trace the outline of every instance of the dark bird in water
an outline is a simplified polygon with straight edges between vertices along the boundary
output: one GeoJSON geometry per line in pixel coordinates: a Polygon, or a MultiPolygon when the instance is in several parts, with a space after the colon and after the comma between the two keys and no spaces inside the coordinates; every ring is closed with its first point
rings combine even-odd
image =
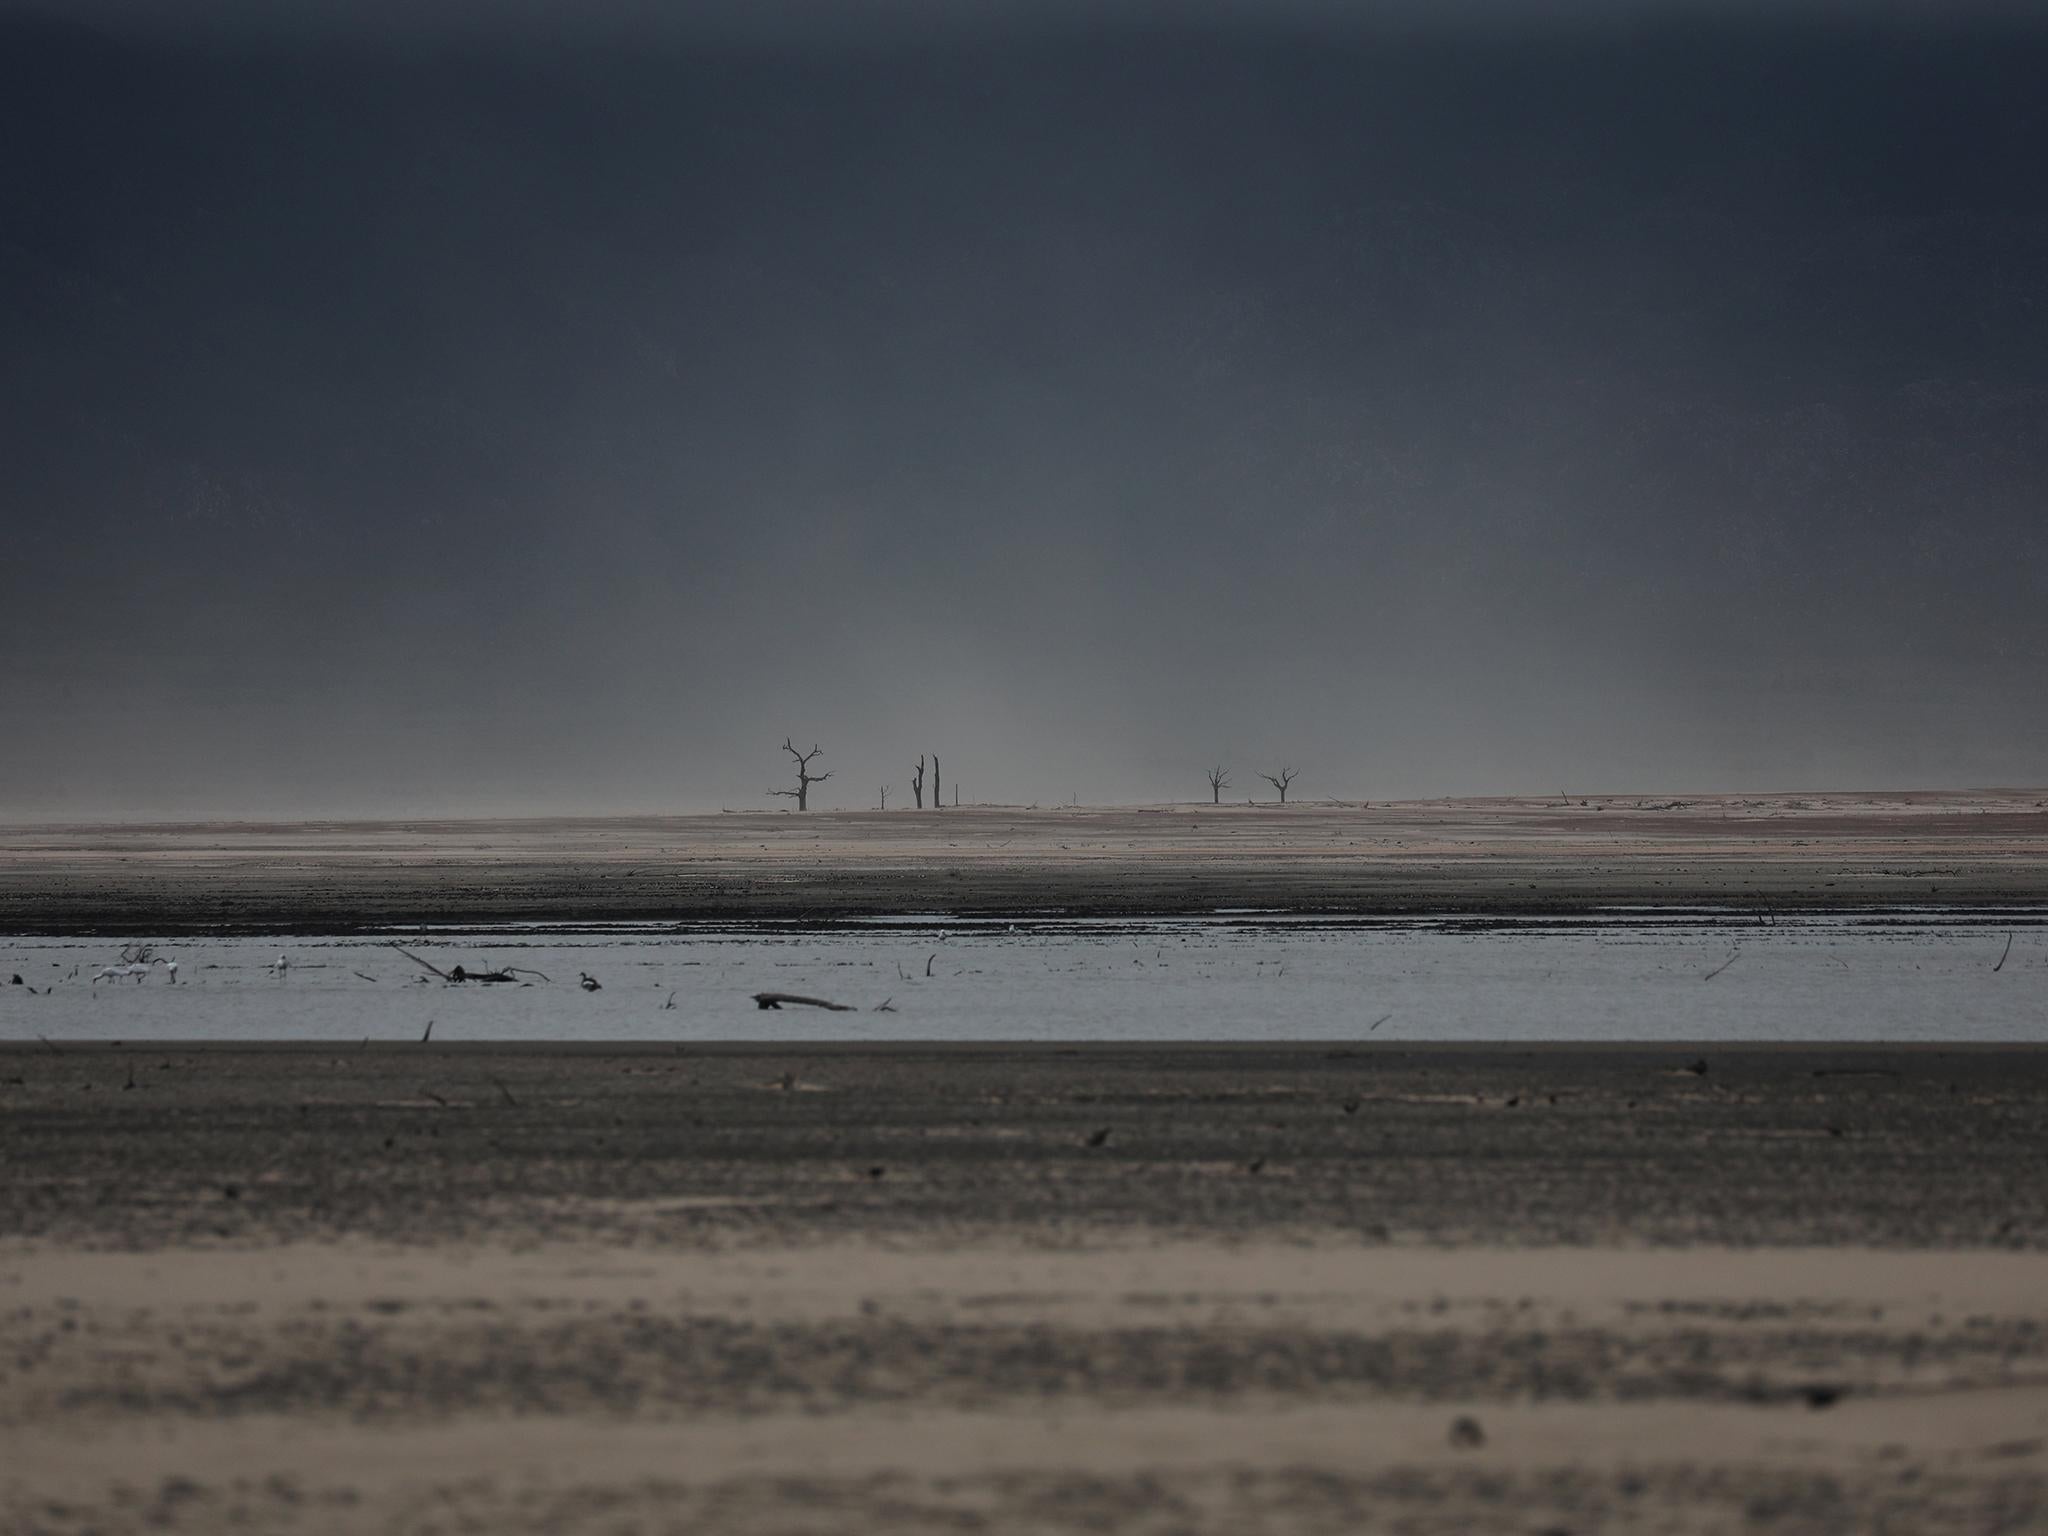
{"type": "Polygon", "coordinates": [[[579,983],[582,989],[588,992],[593,992],[601,989],[600,983],[586,973],[579,973],[579,983]]]}

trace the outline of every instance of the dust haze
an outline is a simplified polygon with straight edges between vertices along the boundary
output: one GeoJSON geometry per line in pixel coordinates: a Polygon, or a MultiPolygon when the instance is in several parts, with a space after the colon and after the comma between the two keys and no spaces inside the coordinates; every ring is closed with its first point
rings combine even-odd
{"type": "Polygon", "coordinates": [[[1493,8],[1018,7],[704,8],[687,27],[641,7],[300,7],[287,27],[249,7],[99,3],[0,13],[0,819],[761,809],[787,780],[783,736],[826,748],[816,806],[904,805],[916,754],[938,750],[964,799],[1043,804],[1207,798],[1203,768],[1302,767],[1293,798],[1633,788],[1714,789],[2037,783],[2048,777],[2048,376],[2047,34],[2001,8],[1588,6],[1509,26],[1493,8]]]}

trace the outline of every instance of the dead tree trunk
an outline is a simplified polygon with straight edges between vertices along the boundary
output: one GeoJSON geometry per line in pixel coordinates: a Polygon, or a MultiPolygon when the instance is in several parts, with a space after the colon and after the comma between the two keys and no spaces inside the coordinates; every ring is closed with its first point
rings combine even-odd
{"type": "Polygon", "coordinates": [[[1259,776],[1278,790],[1280,803],[1285,805],[1288,786],[1298,775],[1298,771],[1291,767],[1283,767],[1277,775],[1263,774],[1259,776]]]}
{"type": "Polygon", "coordinates": [[[938,754],[934,753],[932,757],[932,780],[933,808],[938,809],[944,809],[944,804],[941,785],[938,754]]]}
{"type": "Polygon", "coordinates": [[[1222,788],[1231,786],[1227,768],[1213,767],[1206,776],[1212,789],[1212,803],[1220,806],[1220,792],[1222,788]]]}
{"type": "Polygon", "coordinates": [[[887,802],[888,786],[880,786],[880,809],[885,812],[887,808],[887,802]]]}
{"type": "Polygon", "coordinates": [[[922,809],[924,804],[923,794],[925,771],[925,757],[920,755],[911,782],[913,792],[915,808],[922,809]]]}
{"type": "Polygon", "coordinates": [[[808,809],[808,791],[811,785],[823,782],[832,776],[830,771],[817,775],[808,774],[808,763],[822,752],[815,744],[809,753],[803,753],[794,748],[792,739],[786,737],[783,749],[795,759],[799,785],[793,790],[775,790],[767,792],[772,796],[796,799],[800,813],[808,809]]]}

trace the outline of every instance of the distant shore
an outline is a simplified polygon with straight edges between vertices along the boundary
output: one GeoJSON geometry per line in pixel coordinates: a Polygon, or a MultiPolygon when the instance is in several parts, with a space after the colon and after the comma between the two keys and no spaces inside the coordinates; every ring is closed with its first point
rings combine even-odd
{"type": "Polygon", "coordinates": [[[977,806],[932,810],[459,821],[26,825],[0,827],[0,932],[344,931],[412,922],[786,920],[903,914],[1123,916],[1251,908],[1283,912],[1536,914],[1699,904],[1773,910],[1915,905],[1968,908],[2048,901],[2048,790],[1919,793],[1509,798],[1343,804],[1037,808],[977,806]]]}

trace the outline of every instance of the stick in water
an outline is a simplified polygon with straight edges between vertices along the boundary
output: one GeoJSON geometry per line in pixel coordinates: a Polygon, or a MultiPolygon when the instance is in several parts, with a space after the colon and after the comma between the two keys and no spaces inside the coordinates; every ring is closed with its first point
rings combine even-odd
{"type": "Polygon", "coordinates": [[[401,954],[438,976],[445,981],[450,979],[447,973],[420,957],[405,949],[394,941],[389,941],[391,947],[401,954]]]}
{"type": "Polygon", "coordinates": [[[1701,976],[1702,981],[1709,981],[1723,972],[1739,958],[1739,948],[1731,952],[1730,957],[1719,966],[1701,976]]]}

